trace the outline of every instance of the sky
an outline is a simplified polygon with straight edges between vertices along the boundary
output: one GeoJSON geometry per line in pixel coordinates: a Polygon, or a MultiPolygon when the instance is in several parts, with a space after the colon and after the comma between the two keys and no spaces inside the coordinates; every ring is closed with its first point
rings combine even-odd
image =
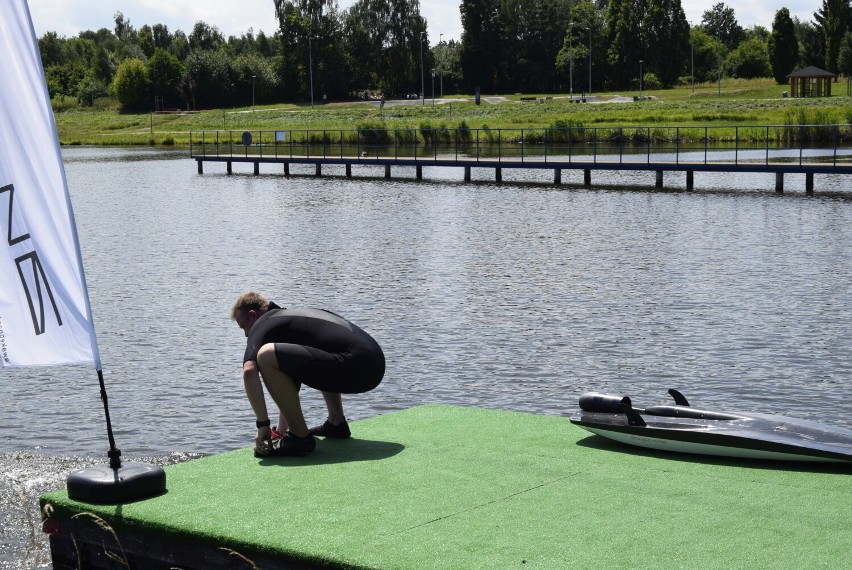
{"type": "MultiPolygon", "coordinates": [[[[28,0],[36,33],[39,38],[47,31],[55,31],[59,36],[74,37],[81,31],[114,28],[114,14],[120,11],[133,27],[138,29],[144,25],[165,24],[172,33],[179,28],[189,35],[198,19],[216,27],[226,36],[240,36],[251,29],[256,33],[260,31],[272,36],[277,27],[273,0],[48,0],[28,0]]],[[[822,5],[822,0],[778,0],[742,3],[728,0],[726,6],[733,7],[739,24],[746,28],[759,24],[770,30],[776,11],[786,6],[792,15],[803,21],[813,21],[813,13],[822,5]]],[[[460,0],[420,0],[421,15],[427,20],[430,41],[433,46],[440,40],[461,39],[461,26],[459,10],[460,0]]],[[[702,14],[718,0],[680,0],[688,21],[694,24],[700,23],[702,14]]],[[[341,10],[353,5],[356,0],[337,0],[341,10]]]]}

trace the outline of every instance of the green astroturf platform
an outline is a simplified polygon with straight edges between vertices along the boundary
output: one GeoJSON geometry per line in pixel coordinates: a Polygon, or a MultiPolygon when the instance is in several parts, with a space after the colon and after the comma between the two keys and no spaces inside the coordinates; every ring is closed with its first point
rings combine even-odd
{"type": "MultiPolygon", "coordinates": [[[[149,537],[186,548],[225,547],[259,563],[286,559],[309,564],[373,568],[784,568],[839,567],[848,563],[852,539],[849,515],[852,510],[852,472],[848,466],[741,461],[659,453],[614,444],[570,424],[567,418],[439,405],[427,405],[351,423],[353,440],[319,440],[316,452],[305,458],[255,459],[247,448],[166,467],[168,492],[156,498],[118,506],[89,505],[69,500],[64,490],[42,496],[61,526],[80,511],[98,515],[131,544],[149,537]]],[[[73,520],[81,524],[91,517],[84,515],[73,520]]]]}

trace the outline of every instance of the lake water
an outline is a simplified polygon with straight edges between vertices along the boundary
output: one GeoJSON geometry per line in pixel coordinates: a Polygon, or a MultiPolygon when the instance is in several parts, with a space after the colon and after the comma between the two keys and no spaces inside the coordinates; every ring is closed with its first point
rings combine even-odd
{"type": "MultiPolygon", "coordinates": [[[[236,165],[230,177],[222,165],[206,165],[201,176],[185,151],[65,148],[64,153],[104,369],[116,442],[125,457],[167,462],[195,453],[214,453],[251,445],[255,420],[242,390],[241,363],[245,338],[228,313],[238,294],[253,288],[285,307],[314,306],[335,310],[372,334],[384,348],[388,371],[378,390],[344,399],[350,420],[434,402],[568,416],[583,391],[595,390],[631,396],[638,405],[667,402],[666,389],[678,387],[696,406],[780,413],[852,428],[852,176],[816,175],[814,196],[804,194],[804,176],[786,176],[784,195],[774,194],[774,175],[695,174],[695,192],[684,192],[684,175],[666,174],[667,191],[653,190],[653,173],[592,173],[593,188],[583,188],[581,172],[563,172],[563,186],[553,187],[551,172],[503,171],[503,184],[493,183],[494,171],[474,169],[473,183],[463,183],[461,169],[424,168],[423,182],[401,168],[389,182],[382,169],[354,168],[353,180],[331,166],[317,179],[310,168],[291,167],[291,178],[282,177],[280,167],[261,166],[261,176],[251,176],[251,165],[236,165]]],[[[0,369],[0,460],[3,464],[1,562],[45,557],[43,545],[27,545],[27,501],[45,489],[61,487],[70,464],[89,461],[104,462],[108,445],[95,370],[80,366],[54,369],[0,369]]],[[[320,394],[304,390],[303,404],[309,425],[325,419],[320,394]]]]}

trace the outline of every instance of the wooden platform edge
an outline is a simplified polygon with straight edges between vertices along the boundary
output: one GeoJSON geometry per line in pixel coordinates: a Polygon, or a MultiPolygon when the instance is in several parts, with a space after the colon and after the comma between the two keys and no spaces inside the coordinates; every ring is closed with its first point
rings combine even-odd
{"type": "Polygon", "coordinates": [[[44,531],[50,534],[49,539],[53,570],[75,570],[82,568],[95,570],[140,569],[150,570],[195,569],[213,570],[242,568],[264,570],[314,570],[336,568],[330,565],[307,563],[303,561],[272,556],[259,552],[249,552],[224,545],[215,546],[201,542],[190,543],[162,538],[152,535],[113,529],[107,526],[101,526],[93,517],[79,520],[64,520],[48,519],[44,525],[44,531]]]}

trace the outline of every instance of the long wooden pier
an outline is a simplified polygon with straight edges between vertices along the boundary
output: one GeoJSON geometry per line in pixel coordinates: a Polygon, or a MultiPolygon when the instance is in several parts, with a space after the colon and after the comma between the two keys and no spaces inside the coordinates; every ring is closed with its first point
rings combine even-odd
{"type": "Polygon", "coordinates": [[[553,184],[561,184],[563,170],[582,170],[584,185],[591,186],[593,171],[645,171],[655,173],[655,187],[663,187],[665,171],[686,173],[686,189],[693,189],[695,172],[758,173],[775,173],[775,192],[784,192],[784,174],[804,174],[807,193],[814,191],[814,174],[852,174],[852,125],[842,125],[770,125],[743,127],[649,127],[526,129],[392,129],[238,131],[234,130],[194,131],[190,134],[190,154],[197,163],[198,173],[203,175],[205,162],[225,163],[228,175],[232,173],[234,163],[252,163],[255,175],[260,175],[260,164],[281,164],[288,177],[291,164],[314,165],[316,176],[322,176],[324,165],[344,165],[346,177],[352,177],[352,166],[383,166],[385,178],[391,178],[393,168],[414,168],[417,181],[423,179],[423,167],[455,167],[464,169],[464,181],[470,181],[472,168],[494,169],[496,182],[502,181],[502,169],[544,169],[553,171],[553,184]]]}

